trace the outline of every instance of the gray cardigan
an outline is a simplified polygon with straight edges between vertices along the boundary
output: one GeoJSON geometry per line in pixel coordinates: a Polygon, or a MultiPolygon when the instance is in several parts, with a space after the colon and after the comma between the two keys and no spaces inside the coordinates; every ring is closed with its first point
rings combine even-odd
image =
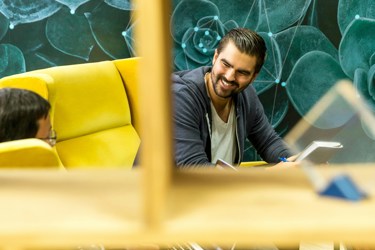
{"type": "MultiPolygon", "coordinates": [[[[211,123],[212,119],[211,115],[210,100],[205,87],[204,77],[205,73],[211,71],[211,67],[201,67],[196,69],[176,72],[172,75],[172,88],[174,100],[174,132],[175,162],[177,166],[196,165],[212,165],[211,160],[211,123]]],[[[262,106],[254,88],[251,85],[240,93],[234,96],[234,100],[236,111],[237,127],[236,131],[238,146],[238,152],[236,156],[236,163],[240,163],[243,159],[245,139],[248,138],[261,157],[266,161],[270,163],[280,162],[279,157],[289,157],[291,153],[283,141],[273,129],[264,113],[262,106]]]]}

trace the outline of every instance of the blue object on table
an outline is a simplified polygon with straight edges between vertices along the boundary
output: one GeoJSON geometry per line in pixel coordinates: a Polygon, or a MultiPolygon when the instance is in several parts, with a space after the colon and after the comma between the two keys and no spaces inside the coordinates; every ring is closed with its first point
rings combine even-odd
{"type": "Polygon", "coordinates": [[[349,200],[353,201],[357,201],[367,197],[366,193],[365,193],[357,187],[353,180],[347,175],[337,175],[339,176],[335,176],[323,191],[319,192],[322,195],[332,196],[349,200]]]}
{"type": "Polygon", "coordinates": [[[279,157],[279,160],[282,162],[288,162],[287,158],[285,157],[279,157]]]}

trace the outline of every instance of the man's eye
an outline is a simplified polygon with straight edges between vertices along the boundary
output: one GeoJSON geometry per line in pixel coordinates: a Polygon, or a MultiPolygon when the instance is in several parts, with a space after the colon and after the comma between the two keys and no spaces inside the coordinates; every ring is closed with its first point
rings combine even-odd
{"type": "Polygon", "coordinates": [[[225,67],[229,67],[231,66],[227,63],[226,62],[222,62],[225,67]]]}
{"type": "Polygon", "coordinates": [[[248,72],[239,71],[238,74],[245,76],[247,76],[251,74],[248,72]]]}

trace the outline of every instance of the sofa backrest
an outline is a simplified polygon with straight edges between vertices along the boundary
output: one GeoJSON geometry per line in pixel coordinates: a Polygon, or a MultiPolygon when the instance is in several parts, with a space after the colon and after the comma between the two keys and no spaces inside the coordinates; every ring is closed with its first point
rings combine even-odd
{"type": "MultiPolygon", "coordinates": [[[[43,82],[47,88],[47,96],[52,106],[51,113],[51,123],[57,134],[57,142],[55,148],[62,165],[67,168],[78,167],[112,167],[116,166],[131,167],[137,153],[140,142],[139,136],[133,126],[129,102],[122,78],[114,62],[110,61],[54,67],[30,72],[1,79],[0,84],[11,85],[15,86],[22,81],[22,85],[32,85],[36,82],[43,82]]],[[[139,59],[122,59],[136,62],[139,59]]],[[[129,74],[136,74],[136,72],[129,72],[129,74]]]]}

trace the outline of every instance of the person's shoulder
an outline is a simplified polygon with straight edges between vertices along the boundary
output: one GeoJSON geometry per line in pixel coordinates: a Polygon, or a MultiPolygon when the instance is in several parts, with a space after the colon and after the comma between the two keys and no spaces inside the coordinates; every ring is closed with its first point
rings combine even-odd
{"type": "Polygon", "coordinates": [[[241,97],[239,98],[243,98],[247,100],[253,100],[254,98],[258,98],[257,92],[256,92],[255,88],[251,85],[249,86],[245,89],[240,94],[241,97]]]}
{"type": "Polygon", "coordinates": [[[257,95],[257,93],[255,87],[254,88],[253,84],[251,84],[247,87],[249,88],[246,88],[244,92],[251,95],[257,95]]]}
{"type": "Polygon", "coordinates": [[[187,70],[177,71],[172,74],[172,79],[173,83],[181,84],[182,83],[186,84],[191,83],[199,83],[204,81],[204,77],[205,73],[209,71],[210,67],[206,66],[202,66],[191,70],[187,70]]]}
{"type": "Polygon", "coordinates": [[[254,111],[253,110],[258,108],[261,103],[257,93],[255,89],[252,85],[249,85],[244,91],[240,92],[237,98],[236,102],[240,104],[241,106],[246,107],[246,111],[247,110],[250,112],[254,111]]]}
{"type": "Polygon", "coordinates": [[[186,89],[199,89],[204,87],[204,77],[205,73],[209,71],[210,67],[204,66],[202,67],[196,68],[192,70],[186,70],[174,72],[172,75],[172,79],[173,89],[176,91],[180,91],[186,89]]]}

